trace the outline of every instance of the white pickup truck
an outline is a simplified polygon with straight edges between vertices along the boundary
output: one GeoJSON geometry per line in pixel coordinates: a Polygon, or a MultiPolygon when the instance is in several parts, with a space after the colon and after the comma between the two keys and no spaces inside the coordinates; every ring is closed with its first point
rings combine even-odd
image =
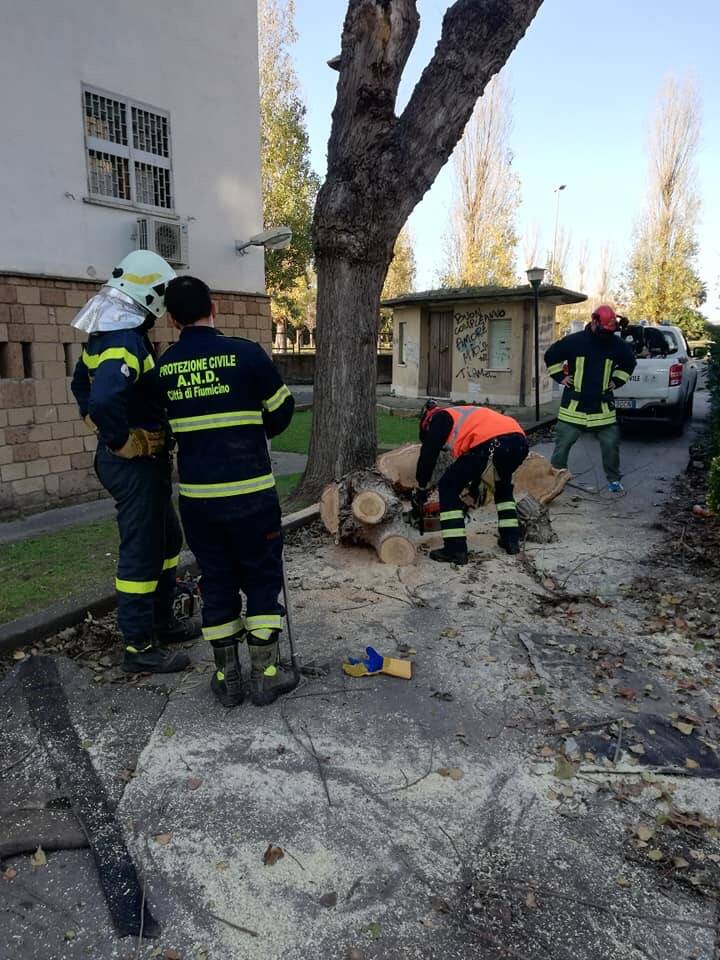
{"type": "Polygon", "coordinates": [[[674,434],[680,435],[692,413],[698,374],[695,362],[691,359],[689,347],[680,328],[668,325],[652,326],[630,326],[623,336],[636,355],[637,365],[629,381],[614,391],[615,405],[620,423],[638,421],[664,421],[674,434]]]}

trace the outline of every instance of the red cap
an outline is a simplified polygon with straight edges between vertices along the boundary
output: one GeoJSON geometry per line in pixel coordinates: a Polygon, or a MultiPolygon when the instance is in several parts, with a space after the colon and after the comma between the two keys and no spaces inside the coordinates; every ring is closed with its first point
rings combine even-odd
{"type": "Polygon", "coordinates": [[[592,314],[592,319],[603,332],[614,332],[619,329],[619,325],[615,311],[608,305],[604,304],[597,307],[592,314]]]}

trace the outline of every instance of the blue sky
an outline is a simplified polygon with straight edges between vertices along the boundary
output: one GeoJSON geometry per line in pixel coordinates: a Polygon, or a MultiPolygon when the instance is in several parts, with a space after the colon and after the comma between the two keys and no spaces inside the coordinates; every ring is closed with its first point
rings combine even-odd
{"type": "MultiPolygon", "coordinates": [[[[647,132],[660,83],[669,74],[694,78],[704,107],[698,188],[702,201],[699,266],[710,295],[706,311],[713,320],[720,321],[720,194],[717,183],[720,154],[720,51],[720,3],[714,0],[610,0],[547,0],[502,72],[514,94],[514,126],[512,144],[523,197],[518,220],[519,235],[538,228],[541,252],[551,246],[555,214],[554,186],[568,184],[560,203],[560,225],[571,232],[573,243],[569,260],[569,283],[576,282],[576,255],[585,240],[590,246],[590,275],[594,276],[600,249],[606,242],[612,246],[617,272],[624,266],[635,220],[643,209],[647,178],[647,132]]],[[[314,168],[323,175],[337,77],[325,62],[339,51],[346,0],[296,0],[299,38],[294,54],[305,101],[314,168]]],[[[448,164],[409,220],[415,240],[419,289],[434,286],[443,260],[443,240],[451,194],[451,170],[448,164]]],[[[451,0],[419,0],[421,31],[404,76],[399,107],[403,106],[440,36],[442,16],[451,0]]]]}

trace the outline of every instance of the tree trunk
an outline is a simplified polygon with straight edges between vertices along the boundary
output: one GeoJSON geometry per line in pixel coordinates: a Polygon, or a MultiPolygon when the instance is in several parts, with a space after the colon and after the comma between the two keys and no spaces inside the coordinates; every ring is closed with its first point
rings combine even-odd
{"type": "Polygon", "coordinates": [[[488,81],[500,70],[531,22],[542,0],[454,0],[444,16],[441,38],[400,117],[395,112],[398,89],[419,30],[418,0],[349,0],[343,29],[336,102],[328,151],[328,174],[317,199],[313,224],[313,241],[318,283],[317,308],[317,346],[313,423],[309,460],[298,495],[317,495],[328,481],[372,463],[375,453],[376,359],[380,295],[398,234],[415,206],[431,186],[456,145],[488,81]]]}
{"type": "Polygon", "coordinates": [[[308,467],[303,480],[302,496],[315,497],[329,479],[338,479],[352,470],[373,465],[376,451],[376,424],[375,417],[377,368],[376,345],[380,295],[387,265],[376,262],[354,262],[325,256],[317,261],[318,279],[317,345],[313,407],[313,424],[308,467]]]}

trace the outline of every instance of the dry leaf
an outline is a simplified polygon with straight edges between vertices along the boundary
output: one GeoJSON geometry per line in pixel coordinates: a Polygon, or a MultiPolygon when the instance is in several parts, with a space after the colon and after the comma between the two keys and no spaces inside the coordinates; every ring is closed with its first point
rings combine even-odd
{"type": "Polygon", "coordinates": [[[164,728],[163,732],[166,737],[171,737],[175,735],[175,728],[171,724],[167,724],[164,728]]]}
{"type": "Polygon", "coordinates": [[[540,756],[547,758],[554,756],[555,752],[550,746],[544,746],[540,751],[540,756]]]}
{"type": "Polygon", "coordinates": [[[182,960],[181,954],[173,949],[166,949],[162,955],[163,960],[182,960]]]}
{"type": "Polygon", "coordinates": [[[15,650],[13,654],[13,659],[17,661],[22,660],[25,658],[25,653],[21,650],[15,650]]]}
{"type": "Polygon", "coordinates": [[[14,879],[17,875],[17,869],[10,867],[4,871],[2,875],[3,879],[10,881],[10,880],[14,879]]]}
{"type": "Polygon", "coordinates": [[[682,733],[688,736],[692,734],[694,729],[693,725],[685,722],[679,721],[673,722],[673,726],[677,729],[682,733]]]}
{"type": "Polygon", "coordinates": [[[191,791],[195,791],[200,787],[203,782],[202,778],[190,777],[187,782],[188,787],[191,791]]]}
{"type": "Polygon", "coordinates": [[[527,895],[526,899],[526,903],[527,907],[532,908],[537,908],[538,904],[534,892],[530,891],[527,895]]]}
{"type": "Polygon", "coordinates": [[[673,858],[673,864],[675,868],[679,869],[683,869],[689,867],[690,865],[688,860],[681,856],[677,856],[673,858]]]}
{"type": "Polygon", "coordinates": [[[76,936],[76,932],[71,929],[67,929],[64,934],[64,939],[67,941],[71,941],[75,940],[76,936]]]}
{"type": "Polygon", "coordinates": [[[161,833],[163,834],[156,835],[152,838],[156,841],[155,842],[161,845],[166,845],[170,843],[172,838],[172,833],[161,833]]]}
{"type": "Polygon", "coordinates": [[[630,885],[629,881],[625,876],[620,876],[615,879],[617,884],[622,887],[626,887],[630,885]]]}
{"type": "Polygon", "coordinates": [[[215,868],[220,871],[224,871],[228,869],[229,865],[227,861],[220,861],[215,864],[215,868]]]}
{"type": "Polygon", "coordinates": [[[633,688],[627,687],[617,687],[615,690],[615,695],[626,699],[633,700],[637,698],[637,692],[633,688]]]}
{"type": "Polygon", "coordinates": [[[640,824],[636,829],[636,833],[639,839],[644,842],[648,842],[654,835],[654,831],[650,828],[644,824],[640,824]]]}
{"type": "Polygon", "coordinates": [[[629,747],[629,751],[637,755],[645,755],[645,749],[643,745],[639,744],[634,744],[629,747]]]}
{"type": "Polygon", "coordinates": [[[562,780],[568,780],[574,778],[577,772],[578,764],[574,764],[562,756],[557,756],[554,772],[555,777],[562,780]]]}
{"type": "Polygon", "coordinates": [[[47,859],[44,851],[40,845],[35,852],[31,857],[31,862],[33,866],[38,867],[43,866],[47,864],[47,859]]]}
{"type": "Polygon", "coordinates": [[[461,780],[464,776],[464,772],[459,768],[449,768],[449,776],[452,780],[457,781],[461,780]]]}
{"type": "Polygon", "coordinates": [[[284,857],[284,851],[278,846],[274,846],[269,844],[263,855],[263,862],[265,866],[274,866],[278,861],[284,857]]]}
{"type": "Polygon", "coordinates": [[[656,848],[652,848],[654,849],[649,850],[647,854],[648,858],[655,862],[659,861],[663,859],[663,855],[662,851],[656,848]]]}
{"type": "Polygon", "coordinates": [[[700,765],[698,762],[691,758],[687,758],[685,762],[685,767],[689,769],[698,769],[700,765]]]}

